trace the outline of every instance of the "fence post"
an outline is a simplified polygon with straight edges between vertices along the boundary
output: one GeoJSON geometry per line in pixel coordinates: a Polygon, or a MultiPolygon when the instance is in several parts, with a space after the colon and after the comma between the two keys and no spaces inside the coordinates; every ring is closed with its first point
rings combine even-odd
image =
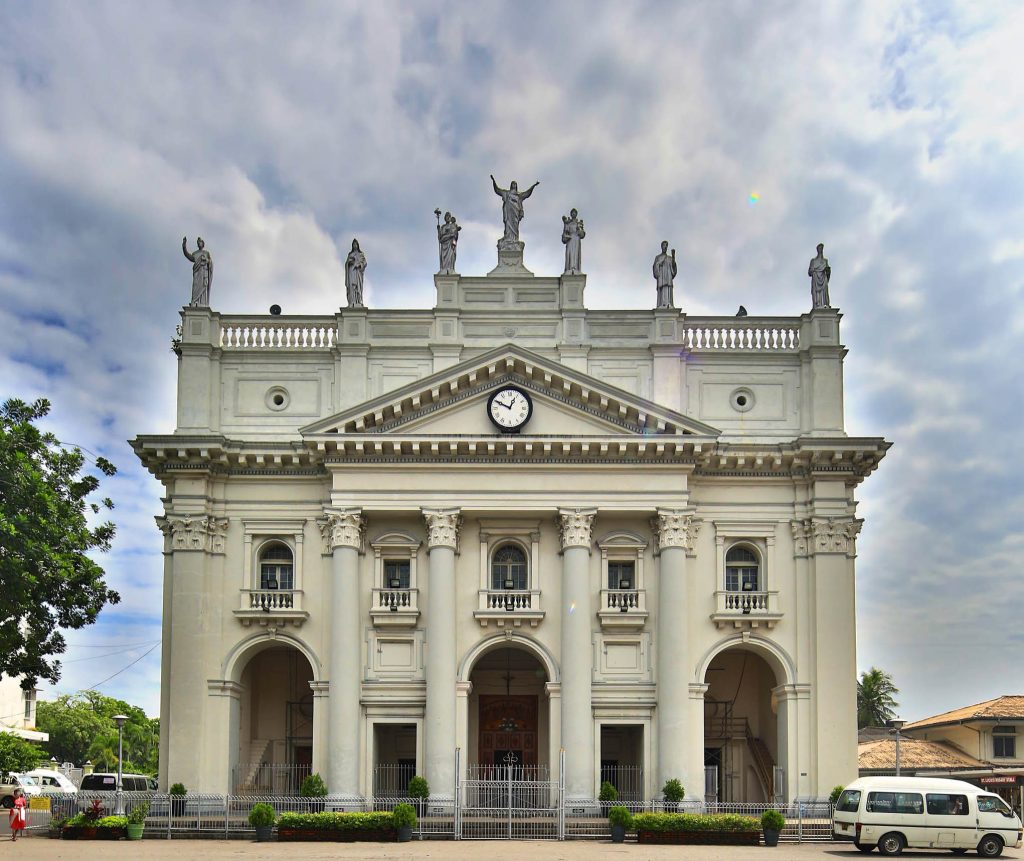
{"type": "Polygon", "coordinates": [[[230,807],[231,799],[231,795],[226,795],[224,798],[224,835],[226,841],[229,836],[230,807]]]}
{"type": "Polygon", "coordinates": [[[802,802],[798,802],[797,806],[798,814],[798,842],[802,844],[803,838],[803,806],[802,802]]]}
{"type": "Polygon", "coordinates": [[[566,839],[565,834],[565,799],[564,795],[565,779],[565,749],[561,748],[559,754],[559,776],[557,796],[558,814],[558,840],[563,841],[566,839]]]}
{"type": "Polygon", "coordinates": [[[455,784],[453,816],[453,827],[454,835],[453,839],[457,840],[461,839],[461,774],[460,770],[461,764],[461,750],[458,746],[455,750],[455,784]]]}

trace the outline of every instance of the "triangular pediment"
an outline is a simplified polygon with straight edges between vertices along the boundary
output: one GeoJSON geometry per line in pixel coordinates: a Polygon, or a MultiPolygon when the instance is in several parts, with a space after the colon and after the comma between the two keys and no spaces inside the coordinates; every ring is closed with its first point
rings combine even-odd
{"type": "Polygon", "coordinates": [[[718,437],[719,430],[632,394],[554,360],[509,343],[306,426],[300,430],[306,439],[326,435],[407,434],[432,435],[491,435],[499,433],[486,416],[486,403],[493,390],[510,383],[528,392],[535,407],[530,421],[522,430],[520,436],[615,435],[718,437]]]}

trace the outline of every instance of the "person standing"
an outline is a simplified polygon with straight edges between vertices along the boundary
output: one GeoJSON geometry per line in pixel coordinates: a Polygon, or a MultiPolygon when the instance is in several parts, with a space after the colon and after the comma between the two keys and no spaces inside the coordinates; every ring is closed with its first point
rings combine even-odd
{"type": "Polygon", "coordinates": [[[16,841],[19,835],[23,833],[27,823],[27,817],[26,800],[23,792],[20,788],[16,788],[13,794],[14,798],[12,807],[9,814],[9,823],[12,836],[12,841],[16,841]]]}

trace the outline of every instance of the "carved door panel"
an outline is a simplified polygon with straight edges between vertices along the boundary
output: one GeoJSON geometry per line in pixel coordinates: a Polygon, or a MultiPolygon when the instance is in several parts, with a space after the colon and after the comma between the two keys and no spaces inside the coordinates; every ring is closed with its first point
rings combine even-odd
{"type": "Polygon", "coordinates": [[[532,766],[538,763],[538,701],[535,695],[485,695],[479,696],[479,722],[478,763],[488,765],[504,765],[504,755],[514,754],[520,765],[532,766]],[[495,758],[500,752],[502,761],[495,758]]]}

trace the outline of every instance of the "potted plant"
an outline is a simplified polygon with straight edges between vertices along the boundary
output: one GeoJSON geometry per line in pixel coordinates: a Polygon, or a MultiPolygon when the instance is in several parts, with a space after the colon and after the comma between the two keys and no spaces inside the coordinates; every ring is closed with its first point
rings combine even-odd
{"type": "Polygon", "coordinates": [[[186,795],[187,791],[185,785],[179,782],[173,784],[169,790],[171,809],[171,814],[176,817],[183,816],[185,811],[186,795]]]}
{"type": "Polygon", "coordinates": [[[401,803],[396,805],[392,813],[393,820],[397,833],[398,842],[409,842],[412,838],[412,830],[417,824],[417,818],[416,813],[412,805],[405,803],[401,803]]]}
{"type": "Polygon", "coordinates": [[[266,842],[271,840],[273,828],[276,818],[276,814],[274,809],[270,804],[264,803],[258,803],[253,806],[248,816],[248,823],[255,828],[257,842],[266,842]]]}
{"type": "Polygon", "coordinates": [[[326,797],[327,793],[327,787],[319,773],[312,773],[303,779],[300,789],[300,796],[317,800],[310,802],[310,812],[322,812],[325,808],[325,803],[322,799],[326,797]]]}
{"type": "Polygon", "coordinates": [[[608,781],[603,781],[600,786],[599,793],[599,801],[601,802],[602,812],[607,815],[612,802],[618,800],[618,792],[614,785],[608,781]]]}
{"type": "Polygon", "coordinates": [[[678,779],[673,778],[667,780],[662,790],[666,804],[666,808],[670,804],[674,805],[677,810],[678,805],[683,799],[685,795],[684,787],[678,779]]]}
{"type": "Polygon", "coordinates": [[[785,817],[777,810],[769,809],[764,812],[761,817],[761,824],[765,845],[769,847],[774,847],[778,845],[779,837],[781,832],[785,825],[785,817]]]}
{"type": "Polygon", "coordinates": [[[629,810],[625,806],[617,805],[609,808],[608,816],[611,832],[611,838],[613,843],[624,843],[626,831],[633,828],[633,817],[629,810]]]}
{"type": "Polygon", "coordinates": [[[141,840],[142,838],[145,825],[145,821],[150,809],[150,805],[148,801],[141,801],[133,806],[129,811],[127,817],[127,838],[130,840],[141,840]]]}
{"type": "MultiPolygon", "coordinates": [[[[430,791],[428,782],[423,776],[415,776],[410,779],[407,790],[409,796],[417,800],[416,804],[418,815],[421,819],[423,815],[423,803],[429,797],[430,791]]],[[[422,832],[420,837],[422,840],[422,832]]]]}
{"type": "Polygon", "coordinates": [[[59,815],[51,816],[48,828],[49,832],[49,837],[53,839],[60,839],[62,830],[67,822],[67,817],[59,815]]]}

